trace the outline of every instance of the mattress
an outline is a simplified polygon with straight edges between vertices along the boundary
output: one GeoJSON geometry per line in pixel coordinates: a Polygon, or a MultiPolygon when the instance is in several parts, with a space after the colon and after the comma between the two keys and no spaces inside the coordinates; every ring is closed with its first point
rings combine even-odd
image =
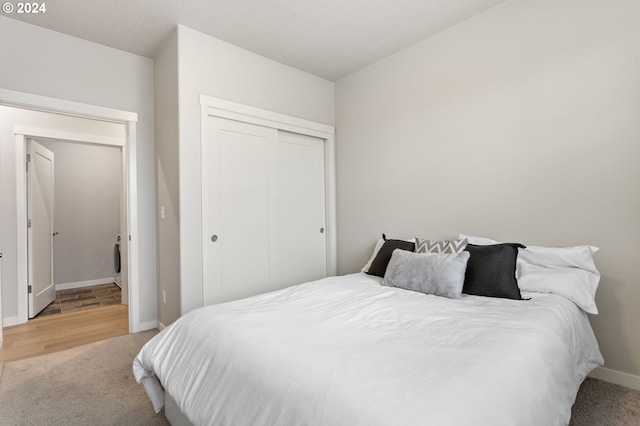
{"type": "Polygon", "coordinates": [[[191,423],[201,425],[567,425],[579,385],[588,373],[603,361],[586,314],[569,300],[553,294],[523,293],[524,301],[473,296],[451,299],[383,286],[379,278],[360,273],[311,282],[237,301],[204,307],[186,314],[149,341],[135,358],[133,367],[136,380],[144,384],[157,412],[162,408],[164,391],[168,392],[191,423]]]}

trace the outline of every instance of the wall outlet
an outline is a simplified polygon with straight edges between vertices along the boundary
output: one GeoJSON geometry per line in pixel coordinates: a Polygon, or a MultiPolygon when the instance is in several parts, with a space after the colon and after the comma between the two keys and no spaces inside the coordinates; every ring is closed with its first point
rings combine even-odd
{"type": "Polygon", "coordinates": [[[166,302],[166,292],[163,288],[162,293],[162,299],[164,304],[166,304],[167,300],[166,302]]]}
{"type": "Polygon", "coordinates": [[[166,207],[162,206],[160,208],[160,219],[165,219],[165,208],[166,207]]]}

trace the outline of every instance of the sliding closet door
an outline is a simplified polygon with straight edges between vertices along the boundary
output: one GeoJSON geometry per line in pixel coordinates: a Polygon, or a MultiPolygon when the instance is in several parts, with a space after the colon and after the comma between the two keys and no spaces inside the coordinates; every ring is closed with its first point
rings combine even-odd
{"type": "Polygon", "coordinates": [[[324,182],[324,140],[304,135],[279,131],[277,149],[277,184],[274,189],[277,201],[276,211],[274,218],[276,231],[273,237],[272,246],[273,259],[272,272],[274,288],[280,288],[326,277],[325,191],[324,182]]]}
{"type": "Polygon", "coordinates": [[[232,120],[208,116],[207,141],[202,146],[203,190],[203,300],[205,305],[233,300],[321,278],[326,276],[325,191],[324,184],[324,140],[316,138],[232,120]]]}
{"type": "Polygon", "coordinates": [[[203,299],[204,305],[237,299],[271,290],[270,277],[269,243],[270,225],[269,219],[270,197],[269,189],[273,177],[270,165],[277,141],[277,131],[273,129],[215,117],[209,117],[208,143],[203,144],[203,225],[204,236],[203,255],[204,278],[203,299]]]}

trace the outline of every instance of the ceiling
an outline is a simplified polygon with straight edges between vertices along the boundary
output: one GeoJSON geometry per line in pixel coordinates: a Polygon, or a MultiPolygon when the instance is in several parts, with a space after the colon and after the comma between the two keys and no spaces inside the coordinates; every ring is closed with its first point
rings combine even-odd
{"type": "Polygon", "coordinates": [[[139,55],[153,57],[165,38],[173,31],[178,23],[261,55],[329,80],[335,81],[428,37],[501,3],[506,0],[111,0],[48,0],[45,14],[2,14],[16,19],[139,55]]]}

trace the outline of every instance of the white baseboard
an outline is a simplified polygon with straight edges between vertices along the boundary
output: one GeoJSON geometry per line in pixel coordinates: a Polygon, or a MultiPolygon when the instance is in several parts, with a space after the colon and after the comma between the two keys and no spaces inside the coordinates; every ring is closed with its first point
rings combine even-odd
{"type": "Polygon", "coordinates": [[[162,323],[159,320],[157,323],[157,328],[160,332],[161,331],[165,328],[167,327],[162,323]]]}
{"type": "Polygon", "coordinates": [[[2,319],[2,326],[5,327],[13,326],[18,324],[18,317],[16,316],[12,316],[14,317],[7,317],[2,319]]]}
{"type": "Polygon", "coordinates": [[[630,374],[602,367],[599,367],[592,371],[589,375],[590,378],[598,379],[615,384],[636,390],[640,390],[640,376],[630,374]]]}
{"type": "Polygon", "coordinates": [[[113,283],[114,281],[113,277],[109,277],[107,278],[95,279],[91,280],[81,281],[68,283],[56,284],[55,287],[56,291],[70,289],[85,287],[98,285],[105,284],[113,283]]]}

